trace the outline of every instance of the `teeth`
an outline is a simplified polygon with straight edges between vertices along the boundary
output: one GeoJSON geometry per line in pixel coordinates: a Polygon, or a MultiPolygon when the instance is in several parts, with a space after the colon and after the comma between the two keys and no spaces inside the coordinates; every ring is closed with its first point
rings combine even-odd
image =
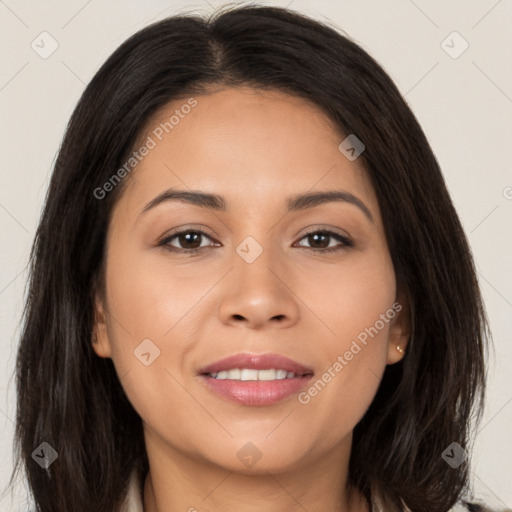
{"type": "MultiPolygon", "coordinates": [[[[261,370],[257,372],[257,379],[263,381],[267,381],[274,380],[278,379],[276,370],[272,369],[267,369],[269,370],[261,370]]],[[[277,370],[280,371],[282,370],[277,370]]]]}
{"type": "MultiPolygon", "coordinates": [[[[241,372],[239,380],[245,381],[250,380],[258,380],[258,370],[252,369],[241,369],[240,374],[241,372]]],[[[231,371],[228,371],[228,378],[230,375],[231,371]]]]}
{"type": "Polygon", "coordinates": [[[247,381],[265,381],[289,379],[298,376],[293,372],[288,372],[282,369],[267,369],[263,370],[249,369],[232,369],[210,374],[210,376],[219,380],[226,380],[224,379],[247,381]]]}
{"type": "Polygon", "coordinates": [[[276,373],[276,378],[280,380],[288,378],[287,377],[287,373],[285,370],[279,369],[278,369],[276,373]]]}

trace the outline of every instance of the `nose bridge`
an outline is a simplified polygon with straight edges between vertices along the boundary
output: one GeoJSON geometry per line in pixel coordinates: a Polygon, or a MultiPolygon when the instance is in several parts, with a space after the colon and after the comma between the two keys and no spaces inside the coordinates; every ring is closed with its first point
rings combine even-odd
{"type": "Polygon", "coordinates": [[[271,237],[259,234],[258,237],[261,243],[257,240],[255,236],[250,235],[243,239],[235,249],[237,256],[234,263],[235,278],[240,287],[246,286],[250,286],[253,293],[267,293],[280,294],[282,285],[276,275],[281,264],[278,254],[279,249],[271,246],[271,237]],[[265,240],[261,240],[264,236],[265,240]]]}
{"type": "Polygon", "coordinates": [[[283,274],[283,264],[278,255],[279,248],[270,246],[270,241],[272,237],[262,234],[254,236],[250,235],[246,237],[236,246],[231,279],[226,290],[221,299],[220,313],[223,321],[244,320],[253,327],[260,326],[272,319],[287,322],[294,321],[298,314],[298,308],[293,295],[290,291],[291,285],[285,285],[286,279],[283,274]],[[260,237],[261,243],[255,237],[260,237]]]}

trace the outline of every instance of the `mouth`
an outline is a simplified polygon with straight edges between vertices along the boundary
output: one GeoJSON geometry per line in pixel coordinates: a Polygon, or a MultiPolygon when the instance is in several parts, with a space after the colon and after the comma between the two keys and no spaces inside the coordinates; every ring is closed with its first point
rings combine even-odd
{"type": "Polygon", "coordinates": [[[243,353],[216,362],[199,370],[199,375],[209,389],[222,398],[244,405],[270,405],[281,401],[298,392],[305,387],[314,374],[313,370],[295,361],[276,354],[251,354],[243,353]]]}

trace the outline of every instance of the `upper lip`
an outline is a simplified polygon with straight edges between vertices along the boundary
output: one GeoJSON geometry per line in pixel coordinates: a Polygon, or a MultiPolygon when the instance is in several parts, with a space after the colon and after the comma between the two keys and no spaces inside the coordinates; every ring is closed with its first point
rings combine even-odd
{"type": "Polygon", "coordinates": [[[260,370],[271,369],[281,369],[300,375],[313,374],[313,370],[304,366],[299,363],[281,355],[270,353],[262,354],[240,353],[215,362],[204,367],[199,370],[199,374],[210,374],[237,368],[240,369],[244,368],[260,370]]]}

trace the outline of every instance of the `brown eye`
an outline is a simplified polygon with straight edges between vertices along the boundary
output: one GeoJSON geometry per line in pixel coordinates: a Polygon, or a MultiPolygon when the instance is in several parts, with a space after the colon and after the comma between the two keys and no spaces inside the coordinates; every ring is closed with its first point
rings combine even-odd
{"type": "MultiPolygon", "coordinates": [[[[340,234],[329,231],[315,231],[304,236],[301,240],[307,239],[311,249],[315,249],[321,252],[328,252],[340,250],[346,247],[352,247],[353,245],[352,241],[340,234]],[[334,239],[341,243],[336,246],[331,246],[330,243],[334,239]]],[[[300,245],[301,247],[305,247],[304,245],[300,245]]]]}
{"type": "Polygon", "coordinates": [[[164,246],[172,251],[185,252],[197,252],[201,249],[209,245],[201,246],[202,238],[212,239],[203,232],[198,230],[185,230],[180,232],[175,233],[171,236],[165,238],[157,245],[164,246]],[[172,243],[174,241],[179,245],[177,246],[172,243]]]}
{"type": "MultiPolygon", "coordinates": [[[[174,252],[189,253],[196,253],[209,246],[213,245],[212,243],[204,245],[200,244],[205,238],[212,241],[212,238],[202,231],[189,229],[177,232],[163,239],[158,245],[163,246],[167,249],[174,252]]],[[[309,248],[316,252],[329,252],[338,251],[354,245],[352,241],[346,237],[337,233],[330,231],[315,231],[305,235],[301,240],[307,240],[310,246],[299,245],[299,247],[309,248]],[[331,242],[335,240],[339,242],[333,246],[331,242]]]]}

